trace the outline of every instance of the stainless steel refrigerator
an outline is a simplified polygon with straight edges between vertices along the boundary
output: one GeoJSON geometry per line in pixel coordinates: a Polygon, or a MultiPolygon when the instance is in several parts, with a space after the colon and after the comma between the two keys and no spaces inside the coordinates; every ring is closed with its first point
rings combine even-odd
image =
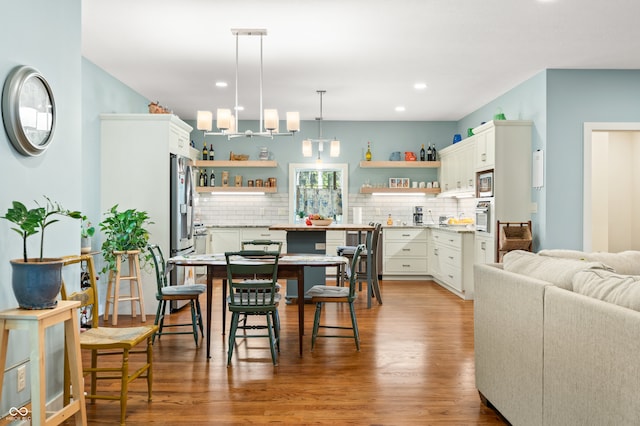
{"type": "MultiPolygon", "coordinates": [[[[195,191],[193,167],[193,163],[190,158],[173,154],[170,154],[170,257],[194,253],[194,195],[195,191]]],[[[183,285],[185,278],[185,267],[175,267],[170,274],[170,285],[183,285]]],[[[181,308],[186,302],[171,301],[171,311],[181,308]]]]}

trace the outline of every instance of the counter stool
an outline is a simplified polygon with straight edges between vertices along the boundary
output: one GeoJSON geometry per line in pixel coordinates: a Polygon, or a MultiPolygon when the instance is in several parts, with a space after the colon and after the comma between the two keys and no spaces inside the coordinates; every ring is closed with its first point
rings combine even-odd
{"type": "Polygon", "coordinates": [[[104,320],[107,321],[109,314],[109,305],[113,304],[112,325],[117,326],[118,308],[118,303],[124,301],[131,301],[131,314],[134,319],[136,316],[136,307],[135,302],[137,301],[139,306],[142,322],[146,322],[140,266],[139,259],[140,250],[131,250],[127,251],[114,251],[116,258],[116,271],[110,271],[109,276],[105,307],[104,320]],[[129,265],[129,276],[121,276],[121,265],[123,256],[127,256],[127,260],[129,265]],[[120,285],[122,280],[128,280],[130,284],[130,291],[128,295],[120,295],[120,285]],[[135,293],[134,281],[137,285],[137,296],[135,293]]]}

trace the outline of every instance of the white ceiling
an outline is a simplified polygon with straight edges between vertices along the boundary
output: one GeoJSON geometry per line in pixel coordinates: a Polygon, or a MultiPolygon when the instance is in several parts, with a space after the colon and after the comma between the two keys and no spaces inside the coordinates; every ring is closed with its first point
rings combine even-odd
{"type": "MultiPolygon", "coordinates": [[[[311,120],[319,115],[318,89],[324,89],[323,114],[326,120],[458,120],[546,68],[597,69],[640,69],[640,1],[636,0],[213,0],[82,0],[82,55],[146,97],[158,101],[184,119],[195,119],[197,109],[233,108],[235,83],[235,39],[230,28],[266,28],[269,34],[263,39],[264,69],[264,108],[278,108],[282,119],[285,111],[300,111],[302,120],[311,120]],[[417,81],[426,83],[428,88],[419,92],[412,87],[417,81]],[[230,83],[226,89],[215,88],[214,83],[220,79],[230,83]],[[403,112],[394,111],[399,104],[407,109],[403,112]]],[[[240,119],[258,119],[259,37],[240,37],[240,65],[239,104],[245,107],[240,119]]]]}

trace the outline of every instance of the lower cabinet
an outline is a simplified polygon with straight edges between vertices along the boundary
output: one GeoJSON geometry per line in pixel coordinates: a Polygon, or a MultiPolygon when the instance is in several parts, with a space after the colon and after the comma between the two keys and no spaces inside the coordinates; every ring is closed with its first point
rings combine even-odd
{"type": "Polygon", "coordinates": [[[473,292],[474,234],[469,232],[461,233],[435,229],[430,229],[428,262],[430,273],[438,283],[442,285],[464,299],[473,299],[473,292]]]}
{"type": "Polygon", "coordinates": [[[241,250],[241,241],[258,240],[269,240],[280,241],[283,243],[282,252],[286,252],[286,231],[272,231],[267,228],[219,228],[213,227],[209,229],[210,240],[209,253],[223,253],[227,251],[236,251],[241,250]]]}
{"type": "Polygon", "coordinates": [[[495,240],[491,234],[476,232],[475,237],[474,245],[475,249],[474,263],[486,264],[487,263],[494,263],[496,251],[495,246],[495,240]]]}
{"type": "MultiPolygon", "coordinates": [[[[337,255],[337,247],[346,245],[346,231],[330,230],[326,230],[326,246],[325,253],[329,255],[337,255]]],[[[330,267],[326,269],[326,274],[327,278],[334,276],[335,277],[337,273],[337,267],[330,267]]]]}
{"type": "Polygon", "coordinates": [[[383,228],[383,275],[387,276],[420,275],[428,275],[427,249],[427,229],[415,228],[390,228],[383,228]]]}

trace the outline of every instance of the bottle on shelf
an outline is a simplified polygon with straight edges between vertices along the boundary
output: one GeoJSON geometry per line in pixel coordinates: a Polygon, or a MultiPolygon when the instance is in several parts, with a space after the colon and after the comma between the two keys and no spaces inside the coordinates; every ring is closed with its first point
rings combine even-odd
{"type": "Polygon", "coordinates": [[[208,155],[208,159],[210,160],[214,160],[215,155],[215,151],[212,146],[212,144],[211,143],[208,155]]]}
{"type": "Polygon", "coordinates": [[[433,161],[433,157],[432,159],[433,153],[431,144],[428,145],[427,154],[427,161],[433,161]]]}
{"type": "Polygon", "coordinates": [[[425,153],[424,144],[421,145],[420,154],[420,161],[425,161],[425,153]]]}
{"type": "Polygon", "coordinates": [[[200,171],[199,177],[199,181],[198,186],[202,187],[203,185],[204,187],[204,172],[202,171],[200,171]]]}
{"type": "Polygon", "coordinates": [[[202,160],[208,160],[208,150],[206,146],[206,142],[203,143],[202,156],[202,160]]]}
{"type": "Polygon", "coordinates": [[[435,145],[435,143],[432,148],[432,161],[437,161],[437,153],[435,145]]]}
{"type": "Polygon", "coordinates": [[[215,187],[215,174],[213,169],[212,169],[209,182],[209,186],[214,187],[215,187]]]}
{"type": "Polygon", "coordinates": [[[203,174],[203,185],[201,185],[205,187],[208,186],[208,176],[206,170],[207,169],[204,169],[203,174]]]}
{"type": "Polygon", "coordinates": [[[393,220],[391,214],[389,214],[388,217],[387,221],[387,225],[393,225],[393,220]]]}
{"type": "Polygon", "coordinates": [[[366,161],[371,161],[372,157],[372,155],[370,145],[370,140],[368,143],[367,151],[365,155],[365,157],[366,161]]]}

